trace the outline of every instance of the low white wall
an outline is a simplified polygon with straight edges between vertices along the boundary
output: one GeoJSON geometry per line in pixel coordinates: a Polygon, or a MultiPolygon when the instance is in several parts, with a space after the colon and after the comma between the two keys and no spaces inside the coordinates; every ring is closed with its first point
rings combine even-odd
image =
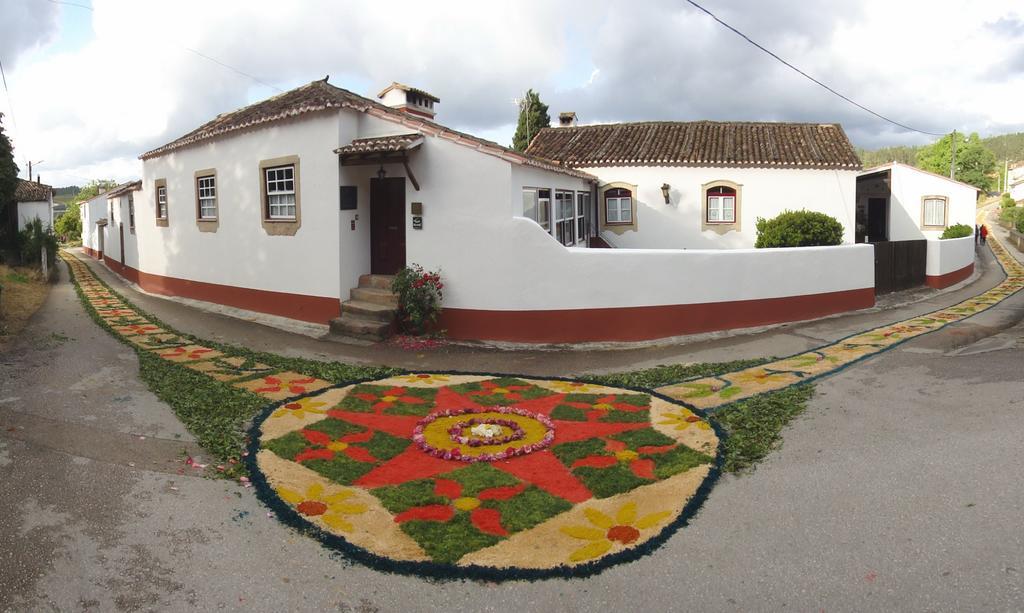
{"type": "Polygon", "coordinates": [[[972,264],[975,258],[975,240],[973,236],[954,239],[928,239],[927,244],[926,276],[939,276],[960,270],[972,264]]]}
{"type": "Polygon", "coordinates": [[[445,307],[488,310],[556,310],[694,304],[802,296],[874,287],[874,249],[869,245],[773,249],[691,250],[564,248],[532,221],[518,217],[495,222],[488,229],[479,222],[465,225],[454,219],[447,231],[451,237],[434,242],[434,253],[428,265],[441,267],[446,283],[445,307]]]}

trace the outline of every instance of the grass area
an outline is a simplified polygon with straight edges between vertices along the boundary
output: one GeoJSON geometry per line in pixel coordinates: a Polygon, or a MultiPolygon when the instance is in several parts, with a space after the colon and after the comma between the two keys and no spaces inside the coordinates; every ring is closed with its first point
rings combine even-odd
{"type": "Polygon", "coordinates": [[[774,358],[739,360],[727,362],[700,363],[669,365],[662,365],[647,369],[602,375],[582,376],[581,380],[604,385],[626,387],[655,388],[678,383],[692,379],[721,374],[760,365],[769,361],[774,358]]]}
{"type": "Polygon", "coordinates": [[[814,396],[814,384],[804,384],[757,396],[728,405],[715,413],[710,417],[725,429],[728,435],[724,443],[724,470],[728,472],[741,472],[749,469],[762,460],[773,450],[782,445],[781,431],[791,420],[805,411],[809,400],[814,396]]]}
{"type": "MultiPolygon", "coordinates": [[[[76,283],[76,288],[87,311],[96,322],[135,350],[139,356],[141,377],[158,397],[170,406],[203,447],[223,462],[238,459],[245,442],[245,432],[252,417],[270,403],[258,395],[230,386],[161,358],[128,342],[110,329],[107,323],[96,314],[76,283]]],[[[813,395],[813,385],[807,384],[765,394],[727,405],[711,416],[729,434],[724,443],[725,471],[740,472],[750,469],[781,444],[781,431],[792,419],[806,410],[807,403],[813,395]]],[[[400,369],[382,366],[363,366],[288,357],[210,341],[176,331],[158,318],[140,309],[96,276],[99,282],[124,301],[127,307],[154,323],[195,343],[283,370],[289,370],[339,384],[360,380],[381,378],[405,372],[400,369]]],[[[642,370],[581,377],[584,381],[619,387],[654,388],[757,366],[774,358],[725,362],[664,365],[642,370]]],[[[241,464],[230,464],[226,475],[241,475],[241,464]]]]}
{"type": "Polygon", "coordinates": [[[25,267],[11,267],[0,263],[0,343],[5,337],[15,335],[24,327],[28,320],[42,304],[48,294],[49,286],[36,269],[25,267]]]}

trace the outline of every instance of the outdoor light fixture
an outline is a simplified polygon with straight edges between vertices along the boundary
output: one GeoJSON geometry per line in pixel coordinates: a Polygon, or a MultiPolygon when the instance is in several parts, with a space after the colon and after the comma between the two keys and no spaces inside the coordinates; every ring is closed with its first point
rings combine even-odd
{"type": "Polygon", "coordinates": [[[670,204],[670,185],[667,183],[662,183],[661,190],[666,204],[670,204]]]}
{"type": "Polygon", "coordinates": [[[386,171],[382,163],[377,173],[378,180],[379,179],[384,179],[386,176],[386,171]]]}

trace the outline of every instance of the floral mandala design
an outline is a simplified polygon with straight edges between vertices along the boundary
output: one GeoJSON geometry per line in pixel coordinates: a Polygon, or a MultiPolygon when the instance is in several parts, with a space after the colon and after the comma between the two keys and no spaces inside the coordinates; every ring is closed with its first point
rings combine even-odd
{"type": "Polygon", "coordinates": [[[288,522],[312,522],[328,534],[345,540],[346,550],[404,563],[432,565],[427,572],[500,574],[509,572],[563,574],[624,560],[618,553],[643,554],[649,542],[698,505],[717,459],[718,439],[714,429],[694,411],[651,394],[603,386],[497,376],[408,374],[318,392],[274,406],[256,427],[250,462],[256,482],[290,511],[288,522]],[[654,424],[678,415],[687,430],[676,437],[674,428],[654,424]],[[340,487],[346,496],[324,494],[340,487]]]}

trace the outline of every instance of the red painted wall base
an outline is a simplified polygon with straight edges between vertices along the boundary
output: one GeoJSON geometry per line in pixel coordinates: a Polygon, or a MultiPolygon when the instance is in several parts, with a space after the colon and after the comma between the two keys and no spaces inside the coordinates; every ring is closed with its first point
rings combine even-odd
{"type": "Polygon", "coordinates": [[[238,287],[174,278],[143,272],[129,266],[122,266],[120,262],[109,257],[104,257],[103,261],[111,270],[149,292],[163,295],[183,297],[314,323],[325,324],[340,315],[340,301],[336,298],[320,297],[238,287]]]}
{"type": "Polygon", "coordinates": [[[966,279],[972,275],[974,270],[974,263],[963,268],[943,275],[931,276],[926,276],[925,281],[926,285],[933,288],[940,289],[946,288],[966,279]]]}
{"type": "Polygon", "coordinates": [[[872,307],[875,301],[874,287],[839,292],[779,298],[683,305],[534,311],[507,311],[460,309],[444,309],[439,327],[446,330],[450,337],[458,339],[479,339],[533,343],[567,343],[597,341],[636,341],[810,319],[841,312],[872,307]]]}

